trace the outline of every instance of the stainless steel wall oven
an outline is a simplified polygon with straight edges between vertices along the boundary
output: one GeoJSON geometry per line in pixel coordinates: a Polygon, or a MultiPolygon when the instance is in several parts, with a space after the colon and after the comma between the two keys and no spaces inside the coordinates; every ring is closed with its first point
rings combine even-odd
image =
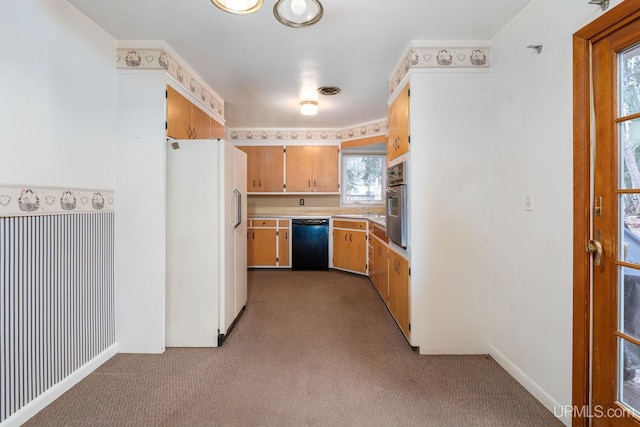
{"type": "Polygon", "coordinates": [[[387,173],[386,206],[386,220],[387,234],[390,240],[404,248],[408,247],[407,246],[407,177],[406,162],[401,162],[388,168],[387,173]]]}

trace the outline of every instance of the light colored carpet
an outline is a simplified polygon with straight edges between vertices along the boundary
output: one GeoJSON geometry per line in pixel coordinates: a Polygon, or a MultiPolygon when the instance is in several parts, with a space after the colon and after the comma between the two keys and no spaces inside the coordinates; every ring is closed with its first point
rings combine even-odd
{"type": "Polygon", "coordinates": [[[249,272],[249,302],[246,310],[222,347],[215,349],[168,349],[164,355],[118,354],[31,420],[27,426],[432,426],[436,427],[487,426],[562,426],[560,422],[488,356],[421,356],[410,347],[367,278],[339,272],[255,270],[249,272]]]}

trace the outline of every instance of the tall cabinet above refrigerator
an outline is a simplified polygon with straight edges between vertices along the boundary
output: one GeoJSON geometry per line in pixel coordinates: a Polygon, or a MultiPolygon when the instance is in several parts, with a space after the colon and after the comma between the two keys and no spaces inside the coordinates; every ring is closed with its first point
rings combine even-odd
{"type": "Polygon", "coordinates": [[[215,347],[220,345],[247,303],[246,225],[246,154],[225,141],[211,140],[180,140],[167,144],[167,201],[167,283],[166,306],[166,347],[215,347]]]}

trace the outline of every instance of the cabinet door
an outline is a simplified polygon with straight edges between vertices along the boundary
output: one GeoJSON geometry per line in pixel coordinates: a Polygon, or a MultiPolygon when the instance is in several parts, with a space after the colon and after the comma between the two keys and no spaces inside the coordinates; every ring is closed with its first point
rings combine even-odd
{"type": "Polygon", "coordinates": [[[254,146],[238,146],[239,149],[247,154],[247,192],[253,192],[257,191],[259,179],[259,172],[258,163],[259,165],[258,147],[254,146]]]}
{"type": "Polygon", "coordinates": [[[313,155],[313,191],[318,192],[339,192],[339,150],[337,146],[314,146],[313,155]]]}
{"type": "Polygon", "coordinates": [[[408,83],[398,94],[396,98],[389,107],[388,123],[389,121],[388,138],[388,146],[387,150],[389,161],[409,151],[410,105],[410,87],[408,83]]]}
{"type": "Polygon", "coordinates": [[[388,280],[388,273],[389,253],[388,246],[383,243],[380,240],[373,238],[373,257],[374,261],[370,267],[370,273],[373,271],[374,283],[384,301],[388,302],[389,297],[388,280]]]}
{"type": "Polygon", "coordinates": [[[376,265],[376,260],[374,255],[373,240],[373,233],[369,233],[368,258],[368,274],[370,279],[374,285],[377,291],[379,292],[378,285],[377,286],[378,280],[376,277],[377,272],[376,265]]]}
{"type": "Polygon", "coordinates": [[[210,118],[210,131],[209,133],[211,138],[216,138],[220,139],[224,138],[224,125],[220,123],[216,120],[214,118],[210,118]]]}
{"type": "Polygon", "coordinates": [[[378,252],[380,259],[379,268],[380,266],[379,274],[381,294],[386,302],[389,298],[389,249],[386,244],[380,243],[380,247],[378,252]]]}
{"type": "Polygon", "coordinates": [[[334,267],[348,269],[349,267],[349,231],[347,230],[333,229],[333,263],[334,267]]]}
{"type": "Polygon", "coordinates": [[[287,146],[286,153],[286,185],[287,192],[308,192],[313,191],[313,146],[287,146]]]}
{"type": "Polygon", "coordinates": [[[190,139],[191,129],[190,130],[191,112],[191,102],[170,86],[167,86],[167,135],[176,139],[190,139]]]}
{"type": "Polygon", "coordinates": [[[390,292],[391,294],[392,280],[394,296],[392,302],[390,294],[390,303],[389,307],[397,322],[407,337],[410,335],[409,327],[410,317],[410,300],[409,277],[409,262],[403,257],[398,254],[394,251],[390,250],[390,261],[389,282],[390,292]]]}
{"type": "Polygon", "coordinates": [[[280,228],[278,232],[278,265],[281,266],[286,267],[290,266],[290,228],[280,228]]]}
{"type": "Polygon", "coordinates": [[[388,293],[387,304],[393,316],[397,319],[398,295],[398,256],[394,251],[390,250],[389,252],[388,283],[388,293]]]}
{"type": "Polygon", "coordinates": [[[284,178],[284,146],[239,146],[238,148],[247,154],[247,192],[283,192],[284,178]]]}
{"type": "Polygon", "coordinates": [[[210,116],[205,112],[199,108],[194,105],[191,105],[191,139],[209,139],[210,135],[210,116]]]}
{"type": "Polygon", "coordinates": [[[367,247],[366,232],[361,232],[349,231],[349,248],[348,252],[349,260],[349,269],[358,272],[366,273],[367,269],[366,259],[367,247]]]}
{"type": "Polygon", "coordinates": [[[284,178],[284,146],[259,146],[257,151],[258,159],[258,191],[263,192],[283,192],[284,178]]]}
{"type": "Polygon", "coordinates": [[[248,258],[248,266],[276,266],[276,228],[252,228],[248,230],[247,258],[248,258]]]}

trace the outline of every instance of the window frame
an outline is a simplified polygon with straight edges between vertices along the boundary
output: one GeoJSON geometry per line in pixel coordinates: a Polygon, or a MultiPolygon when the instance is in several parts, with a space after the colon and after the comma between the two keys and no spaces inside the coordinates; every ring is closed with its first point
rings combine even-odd
{"type": "Polygon", "coordinates": [[[378,148],[363,146],[361,147],[347,148],[341,149],[341,180],[340,205],[345,207],[350,206],[368,206],[377,207],[384,206],[385,202],[386,178],[387,160],[386,155],[386,151],[382,151],[378,148]],[[381,198],[379,201],[355,200],[347,200],[347,194],[346,192],[348,187],[346,159],[355,156],[363,157],[361,156],[377,157],[381,158],[382,167],[381,168],[381,198]]]}

